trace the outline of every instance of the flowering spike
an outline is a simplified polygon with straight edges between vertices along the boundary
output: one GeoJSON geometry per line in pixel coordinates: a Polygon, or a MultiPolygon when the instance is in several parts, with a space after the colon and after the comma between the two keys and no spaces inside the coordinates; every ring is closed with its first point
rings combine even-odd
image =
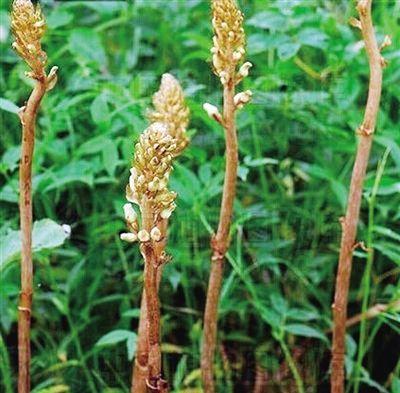
{"type": "Polygon", "coordinates": [[[148,117],[151,123],[160,122],[168,125],[170,134],[176,141],[176,146],[170,151],[174,157],[178,156],[187,145],[189,141],[186,132],[189,121],[189,110],[185,102],[183,90],[178,82],[171,74],[167,73],[162,76],[160,87],[153,97],[153,102],[154,110],[148,112],[148,117]]]}
{"type": "Polygon", "coordinates": [[[46,76],[45,71],[45,66],[47,62],[47,56],[41,47],[41,41],[46,29],[45,21],[39,4],[35,5],[29,0],[14,0],[12,5],[11,20],[11,27],[15,40],[12,45],[13,48],[17,53],[27,64],[31,69],[30,77],[39,80],[45,80],[46,76]]]}
{"type": "Polygon", "coordinates": [[[236,69],[239,63],[243,59],[245,52],[245,36],[243,26],[243,14],[238,8],[234,0],[212,0],[212,7],[213,17],[212,22],[214,30],[214,34],[213,41],[214,45],[212,50],[214,71],[216,75],[220,78],[222,84],[224,85],[233,81],[236,83],[236,69]]]}
{"type": "Polygon", "coordinates": [[[147,200],[152,206],[157,217],[162,210],[170,208],[173,204],[176,197],[175,193],[167,189],[167,184],[170,173],[172,169],[172,152],[177,147],[174,142],[174,138],[170,135],[168,127],[162,123],[152,123],[144,132],[140,137],[135,149],[134,162],[127,190],[127,199],[140,205],[141,206],[147,200]]]}

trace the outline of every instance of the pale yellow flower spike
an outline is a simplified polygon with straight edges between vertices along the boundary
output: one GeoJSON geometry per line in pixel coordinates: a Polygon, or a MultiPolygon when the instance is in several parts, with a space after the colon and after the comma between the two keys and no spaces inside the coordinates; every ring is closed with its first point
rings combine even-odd
{"type": "Polygon", "coordinates": [[[213,17],[212,22],[214,30],[213,45],[211,51],[213,55],[213,60],[214,72],[220,79],[223,85],[232,82],[236,84],[243,78],[239,75],[236,75],[236,70],[238,65],[243,62],[245,51],[245,35],[243,27],[243,15],[237,6],[235,0],[212,0],[212,11],[213,17]]]}
{"type": "Polygon", "coordinates": [[[162,76],[160,88],[153,96],[153,102],[154,110],[148,112],[148,117],[151,122],[160,122],[168,125],[170,134],[175,140],[176,148],[172,153],[174,157],[178,156],[188,144],[189,140],[186,134],[186,129],[189,122],[189,110],[186,104],[183,91],[178,81],[170,74],[168,72],[162,76]]]}
{"type": "Polygon", "coordinates": [[[146,200],[149,202],[157,216],[163,217],[174,210],[175,206],[174,202],[176,197],[176,193],[168,190],[167,185],[172,166],[173,153],[176,149],[176,144],[174,138],[170,135],[168,127],[162,123],[153,123],[144,131],[135,147],[134,163],[131,169],[131,174],[127,188],[127,199],[132,202],[142,206],[146,200]]]}
{"type": "Polygon", "coordinates": [[[42,80],[46,78],[45,67],[47,60],[47,56],[41,47],[41,41],[46,29],[45,21],[39,4],[33,5],[31,0],[14,0],[12,7],[11,20],[11,27],[15,40],[12,45],[14,49],[21,58],[25,60],[28,65],[31,69],[29,76],[38,80],[42,80]]]}

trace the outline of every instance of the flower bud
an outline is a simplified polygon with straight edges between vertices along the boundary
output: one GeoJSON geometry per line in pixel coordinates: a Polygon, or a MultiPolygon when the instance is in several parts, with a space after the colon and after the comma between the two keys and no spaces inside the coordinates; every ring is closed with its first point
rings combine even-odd
{"type": "Polygon", "coordinates": [[[233,58],[235,61],[239,61],[241,59],[242,55],[243,54],[239,51],[235,51],[233,54],[233,58]]]}
{"type": "Polygon", "coordinates": [[[239,71],[239,75],[242,79],[243,78],[247,77],[249,73],[249,69],[253,66],[252,63],[248,62],[246,62],[240,67],[239,71]]]}
{"type": "Polygon", "coordinates": [[[136,222],[137,218],[137,215],[133,207],[130,203],[126,203],[123,207],[124,211],[124,215],[127,222],[132,223],[136,222]]]}
{"type": "Polygon", "coordinates": [[[121,233],[120,235],[120,239],[127,242],[132,243],[136,241],[138,237],[135,233],[121,233]]]}
{"type": "Polygon", "coordinates": [[[168,219],[171,215],[173,211],[173,209],[169,208],[171,209],[166,209],[162,210],[160,214],[161,218],[166,219],[168,219]]]}
{"type": "Polygon", "coordinates": [[[210,118],[220,117],[220,115],[219,111],[217,107],[213,105],[208,103],[204,103],[203,106],[203,108],[206,112],[210,118]]]}
{"type": "Polygon", "coordinates": [[[156,241],[160,241],[161,237],[161,232],[158,227],[153,227],[150,233],[150,236],[152,240],[156,241]]]}
{"type": "Polygon", "coordinates": [[[137,235],[138,238],[140,242],[148,242],[150,240],[150,236],[148,232],[145,230],[140,230],[137,235]]]}
{"type": "Polygon", "coordinates": [[[242,106],[250,101],[252,97],[252,92],[249,90],[245,90],[247,91],[241,92],[235,95],[234,100],[235,105],[239,108],[243,107],[242,106]]]}

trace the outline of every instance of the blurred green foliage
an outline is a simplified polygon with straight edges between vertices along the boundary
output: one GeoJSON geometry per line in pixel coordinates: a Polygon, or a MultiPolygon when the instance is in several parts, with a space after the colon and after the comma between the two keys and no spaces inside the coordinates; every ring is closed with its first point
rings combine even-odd
{"type": "MultiPolygon", "coordinates": [[[[137,248],[121,243],[117,234],[124,230],[122,208],[134,142],[146,125],[145,111],[164,71],[173,73],[183,84],[191,110],[191,144],[174,171],[171,188],[179,192],[178,207],[171,221],[168,249],[174,260],[165,269],[161,293],[165,373],[176,393],[199,387],[199,354],[203,306],[209,270],[209,232],[217,222],[224,167],[224,145],[222,129],[201,110],[203,102],[220,103],[220,86],[210,69],[211,27],[207,0],[133,1],[42,1],[49,27],[44,44],[51,65],[59,65],[59,84],[45,99],[39,116],[34,168],[34,219],[46,218],[72,226],[72,235],[62,247],[35,253],[35,292],[32,339],[33,351],[32,374],[34,392],[128,392],[136,334],[142,277],[142,262],[137,248]]],[[[241,0],[248,39],[248,58],[255,65],[243,88],[253,90],[255,100],[238,115],[241,166],[230,253],[221,300],[217,377],[221,392],[246,392],[252,389],[257,365],[273,376],[283,393],[294,385],[278,343],[284,341],[296,359],[308,391],[327,391],[332,294],[340,234],[339,216],[343,215],[356,142],[355,131],[363,116],[369,70],[359,33],[346,22],[355,12],[352,2],[341,0],[241,0]]],[[[386,149],[390,150],[375,203],[372,285],[369,304],[387,303],[399,297],[400,247],[400,138],[399,115],[400,79],[400,2],[383,0],[374,2],[374,17],[380,42],[389,33],[394,44],[383,53],[389,64],[384,75],[383,96],[373,153],[370,160],[358,239],[365,239],[368,228],[367,202],[375,179],[378,163],[386,149]]],[[[25,67],[12,51],[9,29],[9,1],[0,1],[1,86],[0,105],[2,155],[0,165],[1,241],[18,228],[17,173],[20,131],[17,109],[27,99],[32,83],[24,75],[25,67]]],[[[398,361],[400,315],[388,312],[368,323],[368,338],[362,373],[362,392],[399,392],[398,361]]],[[[14,392],[16,373],[16,329],[19,270],[16,262],[3,265],[0,275],[1,305],[0,376],[6,393],[14,392]]],[[[366,251],[356,250],[348,315],[360,313],[366,251]]],[[[346,363],[350,383],[357,353],[358,325],[349,329],[346,363]]]]}

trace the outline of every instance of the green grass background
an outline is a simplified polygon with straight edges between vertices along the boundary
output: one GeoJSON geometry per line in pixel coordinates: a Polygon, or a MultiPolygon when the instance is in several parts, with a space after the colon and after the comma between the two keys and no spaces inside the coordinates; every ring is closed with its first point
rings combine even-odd
{"type": "MultiPolygon", "coordinates": [[[[35,289],[32,336],[32,381],[35,393],[80,392],[122,393],[128,391],[142,285],[142,261],[137,247],[120,242],[119,233],[125,229],[122,208],[135,141],[146,125],[145,111],[164,71],[173,73],[183,84],[191,111],[191,144],[175,167],[170,187],[178,192],[178,206],[171,220],[168,250],[174,260],[166,267],[161,289],[163,357],[165,372],[174,392],[200,392],[199,362],[202,319],[209,269],[209,231],[217,225],[224,166],[224,142],[222,129],[201,110],[204,102],[221,105],[221,86],[210,70],[211,25],[208,0],[165,1],[136,0],[130,1],[42,1],[49,27],[44,42],[50,65],[59,65],[59,83],[46,97],[39,115],[34,167],[34,220],[46,218],[72,226],[72,236],[60,247],[35,253],[35,289]]],[[[359,31],[348,25],[349,16],[356,16],[354,2],[342,0],[243,0],[239,3],[246,16],[247,58],[255,65],[241,88],[253,90],[254,100],[238,116],[240,167],[231,245],[220,305],[219,340],[216,369],[219,392],[251,392],[257,366],[275,377],[275,391],[293,392],[293,377],[286,371],[283,348],[290,349],[308,392],[328,392],[331,307],[340,235],[339,218],[344,212],[356,143],[355,130],[362,120],[369,70],[359,31]],[[280,381],[276,381],[279,367],[283,368],[280,381]]],[[[389,33],[394,44],[383,53],[389,64],[384,73],[383,95],[376,136],[365,185],[358,239],[369,240],[374,252],[371,275],[362,281],[367,259],[365,250],[355,251],[348,315],[358,314],[370,279],[369,305],[388,303],[400,297],[400,138],[399,115],[400,79],[400,1],[374,0],[373,14],[379,41],[389,33]],[[386,160],[375,198],[370,198],[379,163],[386,151],[386,160]]],[[[12,51],[9,29],[9,2],[2,0],[0,13],[1,81],[1,157],[0,166],[1,242],[9,244],[11,230],[18,230],[17,169],[21,133],[15,105],[23,106],[33,83],[23,75],[27,68],[12,51]]],[[[389,311],[368,322],[360,392],[399,392],[400,315],[389,311]]],[[[19,279],[18,257],[1,264],[0,364],[1,392],[15,392],[17,347],[16,328],[19,279]]],[[[346,363],[350,388],[354,383],[354,370],[359,348],[359,325],[349,329],[346,363]]]]}

